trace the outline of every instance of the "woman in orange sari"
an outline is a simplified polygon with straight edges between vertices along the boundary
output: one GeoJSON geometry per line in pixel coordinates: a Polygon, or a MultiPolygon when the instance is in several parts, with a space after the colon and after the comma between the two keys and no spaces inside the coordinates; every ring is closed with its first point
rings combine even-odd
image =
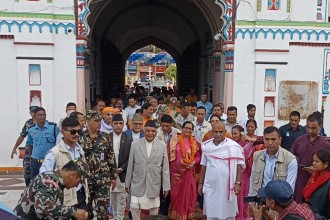
{"type": "Polygon", "coordinates": [[[313,166],[314,172],[310,178],[306,186],[303,188],[302,193],[304,200],[310,204],[313,207],[317,209],[320,215],[324,217],[324,219],[330,219],[330,149],[319,149],[313,156],[313,166]]]}
{"type": "Polygon", "coordinates": [[[170,160],[171,194],[170,215],[171,219],[182,220],[189,219],[193,219],[194,214],[195,210],[196,196],[196,187],[194,177],[194,170],[195,164],[199,164],[201,157],[200,152],[200,148],[192,134],[194,126],[190,121],[186,121],[188,122],[183,123],[182,130],[182,135],[179,134],[172,137],[170,141],[170,150],[169,154],[170,160]]]}

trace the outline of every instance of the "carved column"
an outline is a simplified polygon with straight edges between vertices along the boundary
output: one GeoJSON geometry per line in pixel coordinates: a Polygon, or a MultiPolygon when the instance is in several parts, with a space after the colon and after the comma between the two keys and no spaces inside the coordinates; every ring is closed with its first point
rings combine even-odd
{"type": "MultiPolygon", "coordinates": [[[[86,109],[86,105],[85,101],[86,97],[86,91],[90,90],[85,86],[90,83],[85,81],[89,79],[89,68],[85,67],[90,63],[86,61],[86,55],[88,52],[87,47],[88,39],[87,37],[89,33],[89,27],[87,23],[87,18],[89,14],[88,4],[88,0],[75,0],[75,15],[76,31],[75,29],[76,37],[76,70],[77,92],[77,111],[85,113],[86,109]]],[[[90,56],[87,56],[87,60],[88,58],[90,56]]]]}

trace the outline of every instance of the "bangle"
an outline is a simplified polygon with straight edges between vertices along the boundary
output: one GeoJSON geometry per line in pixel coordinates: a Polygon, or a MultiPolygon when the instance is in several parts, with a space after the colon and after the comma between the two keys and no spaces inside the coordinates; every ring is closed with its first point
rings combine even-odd
{"type": "Polygon", "coordinates": [[[235,184],[240,185],[241,185],[241,182],[237,181],[236,180],[235,184]]]}
{"type": "Polygon", "coordinates": [[[199,184],[203,184],[203,182],[199,182],[199,184]]]}

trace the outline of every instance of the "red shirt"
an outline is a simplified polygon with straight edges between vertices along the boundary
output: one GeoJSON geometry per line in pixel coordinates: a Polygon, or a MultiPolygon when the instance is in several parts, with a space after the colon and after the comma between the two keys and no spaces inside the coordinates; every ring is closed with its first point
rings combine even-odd
{"type": "Polygon", "coordinates": [[[298,204],[294,200],[293,203],[286,208],[283,212],[279,218],[279,220],[282,220],[286,215],[290,214],[294,214],[299,216],[305,219],[311,220],[315,220],[315,218],[314,214],[307,204],[303,203],[298,204]]]}

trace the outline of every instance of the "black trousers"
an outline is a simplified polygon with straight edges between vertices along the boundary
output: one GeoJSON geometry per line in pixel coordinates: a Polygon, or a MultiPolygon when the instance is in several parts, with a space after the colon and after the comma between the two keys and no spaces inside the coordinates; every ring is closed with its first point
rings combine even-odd
{"type": "MultiPolygon", "coordinates": [[[[80,190],[77,191],[77,195],[78,205],[77,203],[74,207],[78,208],[79,209],[83,209],[87,211],[89,215],[89,220],[93,219],[94,215],[93,216],[93,211],[92,206],[86,203],[86,199],[85,190],[83,186],[82,186],[80,190]]],[[[70,219],[75,220],[77,219],[73,217],[70,219]]]]}
{"type": "Polygon", "coordinates": [[[167,197],[165,199],[163,194],[163,190],[161,187],[160,196],[160,203],[159,214],[161,215],[168,216],[169,207],[171,202],[171,200],[170,191],[167,197]]]}

